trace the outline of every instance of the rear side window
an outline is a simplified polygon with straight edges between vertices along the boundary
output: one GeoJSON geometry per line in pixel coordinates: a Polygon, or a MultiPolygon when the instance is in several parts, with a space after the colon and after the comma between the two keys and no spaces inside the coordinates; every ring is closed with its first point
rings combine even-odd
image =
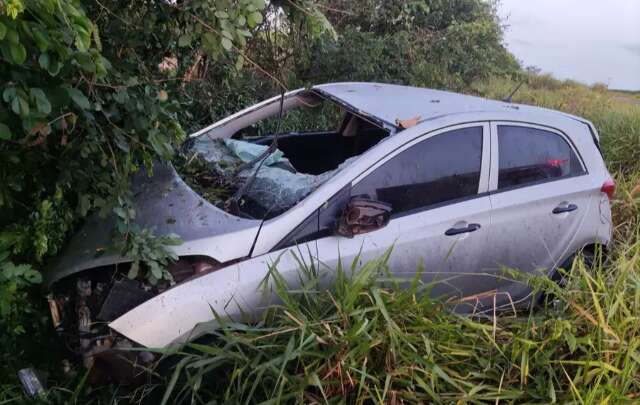
{"type": "Polygon", "coordinates": [[[519,126],[506,126],[500,125],[498,127],[499,163],[498,189],[502,189],[521,186],[556,179],[578,175],[585,173],[579,159],[567,141],[559,134],[535,128],[519,126]]]}
{"type": "Polygon", "coordinates": [[[435,205],[478,194],[482,155],[483,127],[470,127],[439,134],[423,141],[403,151],[376,169],[353,188],[352,195],[366,194],[377,200],[392,204],[394,214],[435,205]]]}

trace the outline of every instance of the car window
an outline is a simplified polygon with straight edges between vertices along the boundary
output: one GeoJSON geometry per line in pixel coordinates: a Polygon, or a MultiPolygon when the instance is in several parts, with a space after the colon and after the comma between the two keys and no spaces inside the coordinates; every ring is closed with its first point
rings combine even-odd
{"type": "Polygon", "coordinates": [[[431,206],[477,194],[481,169],[483,133],[483,127],[471,127],[449,131],[429,138],[401,152],[376,169],[353,188],[352,195],[368,195],[372,198],[392,205],[394,215],[412,210],[431,206]]]}
{"type": "Polygon", "coordinates": [[[530,127],[498,125],[499,163],[498,189],[503,189],[581,174],[585,171],[578,158],[567,141],[560,135],[552,132],[530,127]]]}

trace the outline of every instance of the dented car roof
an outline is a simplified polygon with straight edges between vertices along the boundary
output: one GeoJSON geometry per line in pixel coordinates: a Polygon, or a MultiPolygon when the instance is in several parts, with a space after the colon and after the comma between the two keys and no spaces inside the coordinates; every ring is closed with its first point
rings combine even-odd
{"type": "Polygon", "coordinates": [[[494,100],[444,91],[408,86],[377,83],[351,82],[318,85],[311,88],[321,94],[347,105],[362,114],[380,120],[388,127],[399,129],[398,121],[410,120],[419,117],[421,121],[447,115],[474,112],[484,112],[514,110],[560,115],[585,122],[582,118],[548,109],[494,100]]]}

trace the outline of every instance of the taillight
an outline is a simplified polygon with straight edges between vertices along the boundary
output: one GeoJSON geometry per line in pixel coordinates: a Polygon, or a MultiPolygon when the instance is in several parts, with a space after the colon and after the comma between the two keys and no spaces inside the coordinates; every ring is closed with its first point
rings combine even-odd
{"type": "Polygon", "coordinates": [[[615,187],[616,189],[615,183],[613,180],[609,179],[604,182],[601,188],[601,192],[605,193],[608,196],[609,200],[612,200],[614,196],[615,192],[615,187]]]}

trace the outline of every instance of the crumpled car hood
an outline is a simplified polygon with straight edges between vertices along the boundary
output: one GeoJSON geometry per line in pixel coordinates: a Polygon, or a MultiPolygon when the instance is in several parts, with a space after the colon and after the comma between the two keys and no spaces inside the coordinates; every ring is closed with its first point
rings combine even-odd
{"type": "MultiPolygon", "coordinates": [[[[179,176],[170,163],[156,163],[151,177],[143,170],[132,178],[132,189],[136,214],[135,222],[143,228],[153,228],[155,235],[177,234],[183,241],[182,245],[175,247],[175,253],[200,255],[218,250],[212,247],[203,252],[203,246],[212,246],[217,236],[246,230],[248,237],[238,238],[245,246],[228,246],[237,252],[236,257],[228,257],[232,252],[227,251],[227,256],[223,260],[235,259],[249,253],[252,242],[259,227],[260,221],[242,218],[231,215],[214,206],[195,193],[179,176]]],[[[111,249],[115,217],[100,218],[97,214],[89,217],[79,231],[70,241],[63,252],[52,264],[50,269],[46,274],[46,281],[49,286],[56,281],[83,270],[132,261],[111,249]]],[[[221,260],[211,254],[213,259],[221,260]]]]}

